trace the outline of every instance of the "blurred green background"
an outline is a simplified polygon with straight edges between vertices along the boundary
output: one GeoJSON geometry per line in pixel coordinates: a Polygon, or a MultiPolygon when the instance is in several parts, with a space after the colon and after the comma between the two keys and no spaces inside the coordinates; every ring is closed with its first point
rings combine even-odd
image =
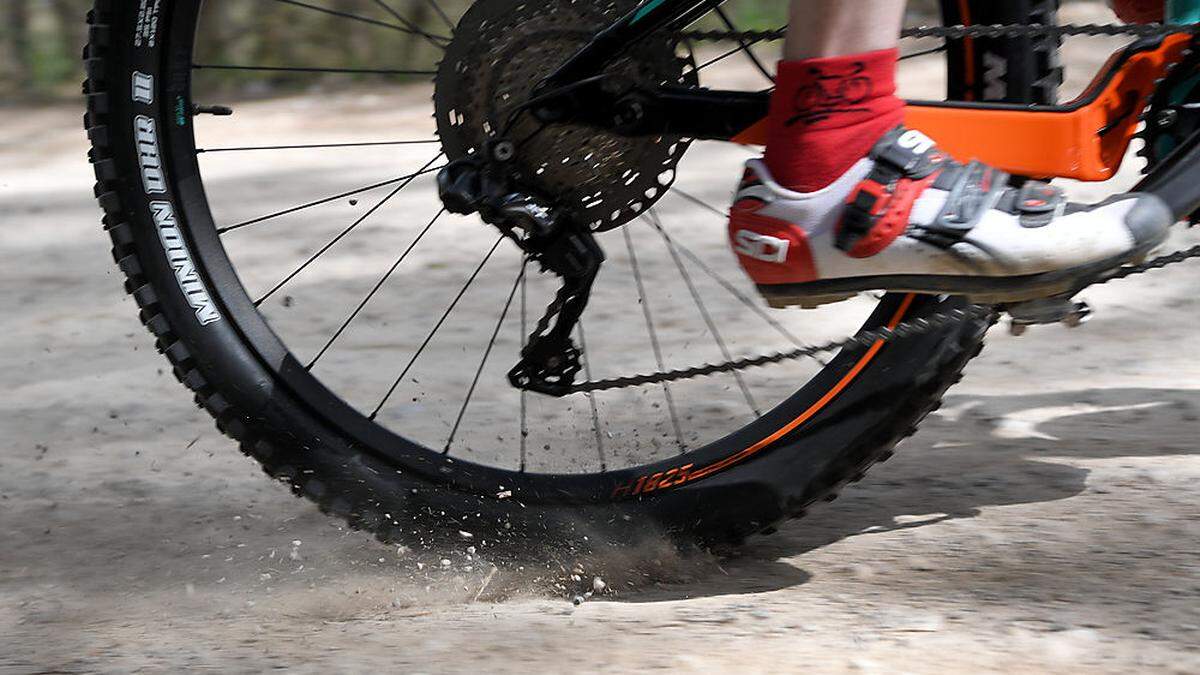
{"type": "MultiPolygon", "coordinates": [[[[307,64],[341,67],[380,67],[413,62],[412,58],[431,48],[420,38],[377,29],[271,0],[208,0],[203,25],[205,50],[198,58],[210,62],[302,65],[307,64]]],[[[82,78],[80,56],[86,30],[84,18],[92,0],[0,0],[0,104],[21,104],[64,99],[76,95],[82,78]]],[[[774,28],[784,23],[786,0],[732,0],[727,6],[740,28],[774,28]]],[[[297,78],[284,75],[264,80],[261,74],[210,73],[210,84],[226,87],[236,94],[263,95],[297,84],[297,78]]],[[[427,30],[445,33],[447,28],[429,0],[386,0],[386,5],[427,30]]],[[[306,0],[309,4],[393,22],[379,0],[306,0]]],[[[435,0],[452,19],[458,17],[471,0],[435,0]]],[[[909,4],[916,13],[930,10],[937,0],[914,0],[909,4]]],[[[850,0],[867,5],[869,0],[850,0]]],[[[713,20],[708,27],[718,27],[713,20]]]]}

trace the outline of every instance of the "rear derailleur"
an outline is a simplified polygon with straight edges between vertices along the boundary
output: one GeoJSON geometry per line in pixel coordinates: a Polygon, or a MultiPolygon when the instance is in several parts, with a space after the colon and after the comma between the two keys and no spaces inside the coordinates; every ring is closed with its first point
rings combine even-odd
{"type": "Polygon", "coordinates": [[[554,273],[562,279],[562,286],[531,334],[521,353],[521,359],[508,373],[509,382],[517,388],[555,396],[570,394],[576,377],[581,368],[582,353],[570,337],[589,300],[591,289],[605,256],[589,229],[572,218],[566,210],[532,190],[516,184],[507,165],[515,155],[515,148],[509,140],[491,141],[482,152],[451,162],[438,173],[439,195],[447,210],[462,215],[478,213],[485,222],[496,227],[545,272],[554,273]]]}

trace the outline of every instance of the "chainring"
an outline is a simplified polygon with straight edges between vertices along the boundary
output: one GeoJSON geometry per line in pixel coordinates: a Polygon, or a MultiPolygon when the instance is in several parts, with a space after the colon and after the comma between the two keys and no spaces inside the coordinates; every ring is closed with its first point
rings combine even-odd
{"type": "MultiPolygon", "coordinates": [[[[585,126],[566,123],[544,126],[529,113],[512,114],[528,100],[534,87],[605,27],[637,6],[637,0],[577,0],[573,2],[522,2],[515,0],[478,0],[463,16],[436,74],[434,99],[437,128],[446,156],[452,161],[478,152],[502,134],[516,145],[516,155],[507,165],[514,182],[552,198],[577,221],[599,232],[627,223],[656,202],[674,182],[677,166],[690,142],[678,136],[626,137],[585,126]]],[[[676,42],[666,34],[650,36],[631,48],[604,73],[614,86],[699,86],[693,58],[676,54],[676,42]]]]}
{"type": "Polygon", "coordinates": [[[1200,129],[1200,39],[1194,39],[1181,60],[1171,66],[1169,72],[1159,83],[1151,97],[1144,115],[1145,126],[1140,136],[1144,144],[1139,154],[1146,159],[1145,173],[1149,173],[1176,148],[1200,129]]]}

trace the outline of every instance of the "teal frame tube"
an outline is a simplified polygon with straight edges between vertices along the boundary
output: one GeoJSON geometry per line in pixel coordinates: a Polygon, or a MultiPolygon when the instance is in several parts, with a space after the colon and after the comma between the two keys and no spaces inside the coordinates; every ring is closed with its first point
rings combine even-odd
{"type": "Polygon", "coordinates": [[[1181,24],[1196,23],[1200,22],[1200,0],[1167,0],[1166,15],[1167,23],[1176,24],[1181,24]]]}

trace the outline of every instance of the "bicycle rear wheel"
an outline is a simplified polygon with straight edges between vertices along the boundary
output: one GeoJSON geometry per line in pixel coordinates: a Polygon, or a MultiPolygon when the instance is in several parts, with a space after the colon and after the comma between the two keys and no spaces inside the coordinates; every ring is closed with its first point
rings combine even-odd
{"type": "MultiPolygon", "coordinates": [[[[164,0],[151,18],[131,4],[99,0],[89,18],[87,123],[106,226],[130,292],[176,374],[231,437],[270,474],[328,511],[386,540],[427,540],[464,531],[486,540],[531,536],[556,540],[599,532],[622,539],[650,528],[705,541],[737,541],[832,497],[913,431],[980,348],[989,321],[977,319],[898,343],[843,350],[828,361],[554,400],[513,390],[503,376],[553,289],[481,223],[444,214],[432,193],[431,176],[442,161],[427,104],[435,61],[467,21],[437,2],[418,19],[366,0],[355,11],[283,2],[257,14],[272,30],[303,29],[313,13],[349,24],[337,65],[254,60],[206,37],[224,34],[199,0],[164,0]],[[308,75],[346,78],[323,97],[239,102],[232,118],[205,116],[230,80],[205,80],[208,74],[252,78],[287,91],[308,75]],[[364,63],[352,36],[367,28],[405,35],[404,63],[364,63]],[[394,135],[368,138],[351,132],[393,127],[394,135]],[[372,78],[395,79],[381,90],[372,78]]],[[[730,146],[686,149],[685,138],[646,151],[662,165],[644,200],[619,202],[637,217],[600,238],[611,258],[580,329],[589,377],[607,377],[811,343],[959,307],[957,299],[910,296],[863,298],[820,314],[769,313],[759,307],[724,249],[720,194],[746,154],[730,146]]],[[[552,62],[542,49],[587,37],[629,3],[576,3],[534,8],[541,15],[521,26],[503,63],[522,63],[531,70],[496,70],[480,85],[504,101],[552,62]]],[[[634,185],[628,141],[565,128],[573,149],[559,164],[575,161],[634,185]]],[[[703,76],[708,61],[681,47],[660,66],[703,76]]],[[[491,124],[453,106],[440,122],[491,124]]]]}

